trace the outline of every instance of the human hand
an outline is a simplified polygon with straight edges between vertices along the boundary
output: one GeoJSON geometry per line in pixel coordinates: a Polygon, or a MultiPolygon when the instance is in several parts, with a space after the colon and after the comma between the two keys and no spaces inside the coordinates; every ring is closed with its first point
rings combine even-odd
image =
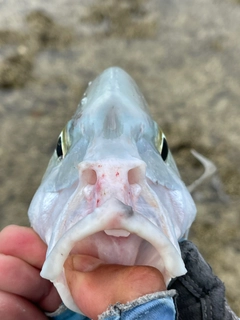
{"type": "Polygon", "coordinates": [[[0,232],[0,319],[9,320],[30,320],[34,319],[39,320],[44,320],[48,319],[43,310],[51,312],[55,311],[62,302],[55,288],[50,281],[42,278],[39,274],[44,261],[47,247],[37,234],[30,228],[11,225],[7,227],[0,232]]]}
{"type": "MultiPolygon", "coordinates": [[[[55,288],[51,282],[40,277],[40,271],[44,261],[47,247],[36,233],[30,228],[15,226],[9,226],[1,231],[0,236],[0,318],[7,320],[26,320],[31,319],[42,320],[46,320],[47,318],[43,310],[50,312],[55,311],[62,302],[55,288]]],[[[166,290],[166,288],[161,274],[157,269],[151,267],[135,266],[131,267],[116,265],[107,265],[95,258],[89,256],[79,255],[71,255],[65,263],[65,270],[69,288],[76,303],[83,312],[89,317],[97,320],[97,316],[106,310],[109,305],[118,302],[124,303],[130,301],[148,293],[166,290]]]]}

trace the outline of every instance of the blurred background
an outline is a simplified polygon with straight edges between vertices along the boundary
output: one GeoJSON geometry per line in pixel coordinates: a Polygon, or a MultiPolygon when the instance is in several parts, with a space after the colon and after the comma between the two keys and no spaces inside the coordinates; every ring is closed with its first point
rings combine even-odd
{"type": "Polygon", "coordinates": [[[21,1],[13,0],[0,0],[0,225],[0,229],[9,224],[29,225],[27,211],[32,197],[40,182],[50,157],[56,145],[57,137],[67,120],[71,118],[88,83],[107,67],[115,65],[122,67],[135,79],[149,104],[152,115],[164,131],[184,181],[189,184],[199,177],[204,169],[190,153],[192,147],[213,161],[218,169],[218,173],[193,193],[199,213],[191,229],[190,237],[198,246],[203,255],[226,285],[229,304],[240,316],[240,218],[239,214],[240,194],[240,32],[240,0],[134,0],[130,1],[104,0],[60,0],[56,1],[36,0],[21,1]]]}

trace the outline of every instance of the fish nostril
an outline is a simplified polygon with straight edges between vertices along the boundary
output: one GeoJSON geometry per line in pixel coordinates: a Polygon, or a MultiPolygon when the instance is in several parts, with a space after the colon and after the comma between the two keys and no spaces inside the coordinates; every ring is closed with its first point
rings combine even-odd
{"type": "Polygon", "coordinates": [[[128,180],[129,184],[138,184],[140,181],[142,175],[141,173],[141,169],[139,167],[135,167],[135,168],[129,170],[128,173],[128,180]]]}
{"type": "Polygon", "coordinates": [[[97,175],[95,170],[91,169],[87,169],[82,172],[82,178],[84,182],[85,183],[91,185],[95,185],[97,181],[97,175]]]}

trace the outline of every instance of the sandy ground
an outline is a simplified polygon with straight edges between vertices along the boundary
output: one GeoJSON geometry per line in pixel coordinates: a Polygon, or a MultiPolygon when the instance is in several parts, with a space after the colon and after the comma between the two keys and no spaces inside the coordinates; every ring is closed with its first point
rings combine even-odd
{"type": "Polygon", "coordinates": [[[236,0],[215,0],[123,1],[93,1],[20,1],[11,0],[0,2],[0,156],[1,160],[0,175],[1,186],[0,201],[0,228],[12,223],[28,225],[27,210],[32,197],[39,184],[49,159],[55,147],[57,137],[67,120],[72,116],[88,82],[107,67],[117,65],[125,69],[137,82],[149,104],[152,114],[164,130],[184,181],[188,184],[195,180],[202,172],[202,166],[190,155],[190,148],[195,149],[212,160],[218,168],[218,174],[196,191],[193,195],[198,208],[198,214],[191,230],[190,237],[199,247],[202,253],[219,277],[225,282],[229,304],[240,316],[240,234],[239,230],[240,178],[239,160],[240,152],[240,128],[239,124],[240,108],[240,2],[236,0]]]}

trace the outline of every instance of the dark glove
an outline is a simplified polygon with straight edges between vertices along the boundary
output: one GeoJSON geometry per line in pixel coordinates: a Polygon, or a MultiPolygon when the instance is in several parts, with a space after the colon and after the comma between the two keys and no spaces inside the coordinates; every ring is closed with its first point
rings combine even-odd
{"type": "Polygon", "coordinates": [[[189,241],[182,241],[180,244],[181,252],[183,260],[188,271],[186,275],[173,279],[169,284],[168,289],[176,289],[178,294],[175,301],[178,313],[178,320],[229,320],[238,319],[227,305],[225,297],[225,287],[222,281],[218,277],[214,275],[210,266],[205,261],[194,244],[189,241]]]}

